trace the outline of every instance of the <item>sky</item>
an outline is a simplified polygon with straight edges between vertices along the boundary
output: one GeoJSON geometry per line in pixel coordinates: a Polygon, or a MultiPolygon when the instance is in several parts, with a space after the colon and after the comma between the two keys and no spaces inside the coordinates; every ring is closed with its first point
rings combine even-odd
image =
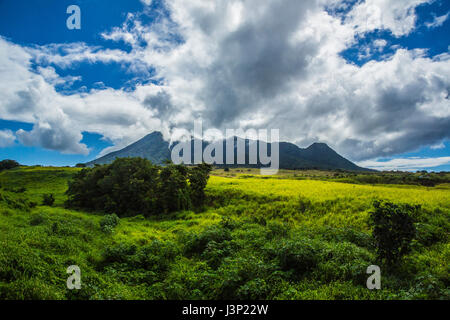
{"type": "Polygon", "coordinates": [[[280,129],[280,139],[305,147],[315,142],[324,142],[342,155],[362,166],[383,170],[450,170],[450,1],[446,0],[213,0],[135,0],[121,1],[99,0],[56,0],[28,1],[0,0],[0,159],[14,159],[25,165],[35,164],[64,166],[88,161],[125,146],[154,131],[161,131],[166,139],[174,138],[184,129],[192,129],[194,120],[202,120],[204,129],[280,129]],[[65,21],[72,15],[66,11],[71,4],[80,7],[81,29],[69,29],[65,21]]]}

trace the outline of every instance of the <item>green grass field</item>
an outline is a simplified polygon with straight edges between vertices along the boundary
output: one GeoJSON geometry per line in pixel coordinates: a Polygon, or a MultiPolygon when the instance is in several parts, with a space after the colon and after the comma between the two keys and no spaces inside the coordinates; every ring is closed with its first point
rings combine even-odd
{"type": "Polygon", "coordinates": [[[411,185],[380,184],[372,185],[336,182],[334,174],[317,172],[301,173],[281,172],[279,176],[269,177],[256,176],[254,171],[225,172],[216,169],[207,186],[207,205],[200,212],[186,211],[146,218],[141,215],[121,219],[112,233],[105,233],[99,225],[104,215],[100,212],[85,212],[65,209],[67,182],[79,168],[22,167],[0,172],[0,299],[450,299],[449,276],[450,246],[448,239],[450,227],[450,184],[440,184],[434,187],[411,185]],[[397,203],[419,204],[422,208],[415,217],[417,233],[411,250],[394,269],[382,266],[382,290],[366,289],[366,267],[377,262],[370,230],[367,221],[374,200],[387,200],[397,203]],[[81,270],[82,290],[68,290],[66,267],[77,264],[81,270]],[[53,193],[56,200],[53,206],[42,206],[42,195],[53,193]]]}

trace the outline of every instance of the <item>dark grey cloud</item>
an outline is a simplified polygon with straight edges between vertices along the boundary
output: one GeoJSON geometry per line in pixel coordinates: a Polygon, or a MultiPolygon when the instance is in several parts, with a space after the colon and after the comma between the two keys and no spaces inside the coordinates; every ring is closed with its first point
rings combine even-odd
{"type": "Polygon", "coordinates": [[[164,91],[161,91],[157,93],[156,94],[147,96],[144,101],[143,104],[153,110],[157,112],[157,114],[160,118],[164,119],[169,116],[172,111],[173,113],[173,105],[171,101],[171,97],[168,93],[164,91]]]}
{"type": "MultiPolygon", "coordinates": [[[[306,41],[298,43],[293,43],[291,37],[305,21],[305,16],[310,9],[316,8],[315,1],[279,1],[270,3],[259,10],[255,17],[250,17],[236,30],[226,35],[220,40],[219,49],[212,65],[205,74],[207,85],[201,93],[199,98],[204,101],[208,108],[204,117],[209,120],[214,127],[220,127],[235,120],[260,107],[263,102],[281,94],[292,81],[308,77],[308,60],[316,54],[318,49],[317,43],[306,41]]],[[[210,24],[209,28],[213,28],[210,24]]]]}

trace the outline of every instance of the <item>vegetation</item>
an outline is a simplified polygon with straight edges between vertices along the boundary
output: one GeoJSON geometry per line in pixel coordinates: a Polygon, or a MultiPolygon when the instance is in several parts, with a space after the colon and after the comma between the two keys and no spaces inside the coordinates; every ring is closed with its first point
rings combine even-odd
{"type": "Polygon", "coordinates": [[[100,221],[100,226],[102,231],[106,233],[111,233],[113,232],[115,227],[119,224],[120,220],[120,218],[115,214],[108,214],[110,215],[105,215],[100,221]]]}
{"type": "MultiPolygon", "coordinates": [[[[379,172],[356,172],[340,170],[289,170],[281,169],[276,177],[282,179],[291,179],[303,180],[307,179],[314,180],[340,182],[354,184],[381,185],[401,184],[402,185],[416,185],[432,187],[442,184],[450,183],[450,172],[428,172],[424,171],[412,172],[395,171],[379,172]]],[[[255,168],[227,168],[223,169],[215,169],[212,174],[228,177],[238,177],[244,175],[258,175],[260,170],[255,168]]]]}
{"type": "Polygon", "coordinates": [[[2,170],[6,170],[14,168],[19,166],[20,165],[17,161],[8,159],[7,159],[0,161],[0,173],[2,170]]]}
{"type": "Polygon", "coordinates": [[[43,205],[50,206],[52,206],[54,204],[55,200],[54,195],[52,194],[44,194],[43,197],[43,205]]]}
{"type": "Polygon", "coordinates": [[[204,192],[211,167],[205,164],[189,169],[185,166],[168,163],[165,167],[158,166],[143,158],[120,158],[108,165],[98,165],[93,168],[86,168],[77,173],[69,183],[67,192],[68,198],[66,203],[67,207],[116,213],[120,216],[130,216],[140,214],[147,216],[158,214],[161,210],[166,213],[190,209],[192,203],[196,206],[202,205],[204,200],[204,192]]]}
{"type": "Polygon", "coordinates": [[[196,193],[205,182],[202,170],[171,165],[161,168],[139,160],[128,160],[107,166],[82,169],[74,168],[22,167],[0,172],[0,260],[0,299],[449,299],[450,223],[450,184],[438,184],[434,187],[404,184],[375,185],[334,182],[334,173],[324,173],[322,178],[310,179],[307,172],[286,172],[274,177],[258,177],[246,169],[238,173],[233,169],[225,174],[237,174],[233,177],[210,176],[203,194],[196,193]],[[77,190],[94,182],[114,194],[107,199],[85,188],[100,204],[97,208],[87,194],[65,192],[71,188],[77,190]],[[381,290],[368,290],[366,268],[372,264],[380,264],[382,277],[381,290]],[[68,290],[66,268],[71,265],[78,265],[82,273],[82,290],[68,290]],[[188,208],[174,211],[171,202],[195,204],[198,198],[204,203],[194,211],[188,208]],[[54,194],[54,206],[40,206],[43,194],[54,194]],[[397,249],[395,258],[387,257],[385,251],[390,246],[397,249]],[[150,186],[141,181],[148,174],[156,183],[150,186]],[[138,208],[144,203],[150,208],[160,208],[150,212],[138,208]],[[77,205],[66,209],[63,203],[74,200],[77,205]],[[147,198],[160,200],[162,205],[154,206],[147,198]],[[405,232],[393,235],[399,230],[398,226],[405,226],[405,232]],[[132,188],[137,188],[146,196],[140,197],[132,188]],[[23,193],[10,191],[24,187],[23,193]],[[171,191],[189,191],[188,195],[171,191]],[[129,197],[127,206],[122,197],[129,197]],[[394,267],[387,261],[396,260],[394,267]],[[411,223],[415,231],[412,239],[411,223]]]}
{"type": "Polygon", "coordinates": [[[416,231],[414,226],[412,214],[420,209],[420,206],[398,205],[391,203],[381,203],[376,201],[374,205],[375,209],[371,214],[369,222],[373,227],[373,234],[378,254],[380,259],[385,260],[388,265],[392,266],[399,261],[401,257],[408,253],[416,231]]]}

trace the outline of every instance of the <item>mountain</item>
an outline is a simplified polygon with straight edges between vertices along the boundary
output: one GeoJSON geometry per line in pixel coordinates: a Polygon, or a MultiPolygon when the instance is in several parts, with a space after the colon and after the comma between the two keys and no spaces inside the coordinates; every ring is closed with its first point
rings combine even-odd
{"type": "Polygon", "coordinates": [[[170,159],[170,154],[169,143],[163,139],[162,133],[155,131],[139,140],[120,150],[109,153],[106,155],[85,164],[88,166],[91,166],[97,164],[108,164],[112,162],[117,158],[130,157],[140,157],[145,158],[156,164],[162,164],[165,160],[170,159]]]}
{"type": "MultiPolygon", "coordinates": [[[[371,171],[371,170],[360,167],[338,154],[325,143],[315,143],[307,148],[300,148],[294,144],[286,142],[279,142],[280,169],[325,169],[334,170],[338,169],[352,171],[371,171]]],[[[165,140],[160,132],[153,132],[134,143],[120,150],[108,154],[85,164],[88,166],[92,166],[96,164],[105,164],[113,162],[115,158],[128,157],[141,157],[149,160],[156,164],[162,164],[167,160],[171,158],[171,151],[177,143],[171,145],[165,140]]],[[[246,163],[248,163],[249,145],[253,141],[245,139],[245,153],[246,163]]],[[[233,165],[229,167],[261,167],[261,165],[233,165]]],[[[237,149],[237,141],[243,139],[235,137],[233,137],[234,149],[237,149]]],[[[224,159],[226,156],[226,143],[224,143],[224,159]]],[[[202,142],[202,148],[204,149],[208,143],[202,142]]],[[[270,151],[272,145],[268,144],[268,150],[270,151]]],[[[192,156],[193,154],[193,143],[192,145],[192,156]]]]}

